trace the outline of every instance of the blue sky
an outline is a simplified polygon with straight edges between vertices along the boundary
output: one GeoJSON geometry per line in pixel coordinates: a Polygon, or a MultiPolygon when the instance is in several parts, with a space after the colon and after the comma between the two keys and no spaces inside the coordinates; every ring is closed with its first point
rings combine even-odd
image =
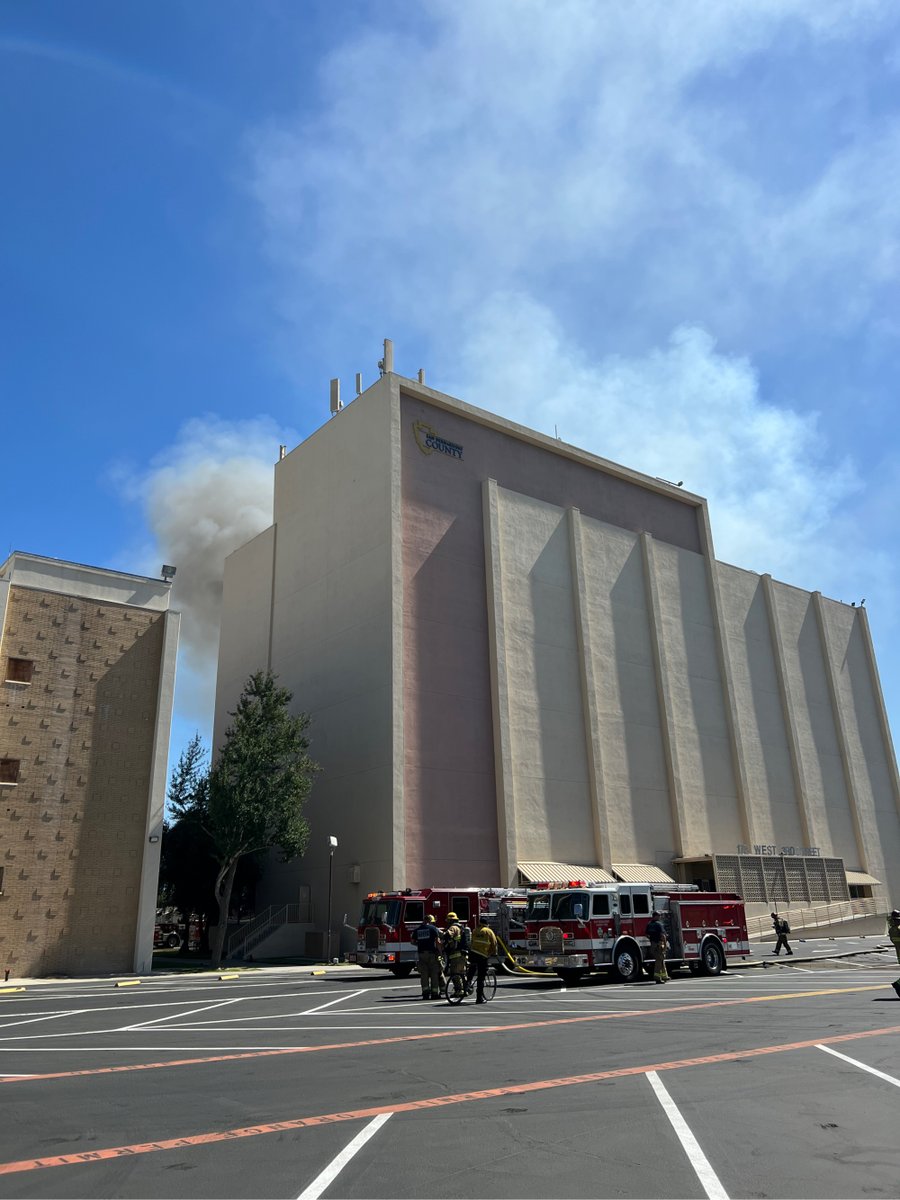
{"type": "Polygon", "coordinates": [[[153,574],[164,560],[178,564],[176,604],[185,611],[173,751],[211,726],[218,587],[223,556],[270,522],[272,466],[281,441],[293,445],[327,419],[329,378],[374,380],[383,337],[394,339],[396,369],[458,396],[709,497],[718,557],[848,602],[866,599],[894,730],[899,715],[898,428],[895,397],[900,359],[900,9],[894,0],[648,0],[643,4],[524,0],[361,3],[97,0],[6,0],[0,15],[0,124],[4,148],[2,397],[10,432],[1,481],[6,547],[153,574]]]}

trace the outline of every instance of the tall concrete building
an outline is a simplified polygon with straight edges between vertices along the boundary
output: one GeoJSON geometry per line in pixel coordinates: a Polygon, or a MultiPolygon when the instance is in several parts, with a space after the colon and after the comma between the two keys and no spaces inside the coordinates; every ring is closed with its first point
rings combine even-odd
{"type": "Polygon", "coordinates": [[[591,869],[595,878],[671,879],[739,890],[751,902],[813,903],[868,895],[900,901],[900,784],[865,611],[715,560],[706,500],[469,405],[388,370],[380,380],[275,465],[274,524],[227,559],[217,692],[216,743],[249,672],[269,665],[312,717],[312,751],[323,767],[309,805],[313,843],[304,861],[268,867],[258,898],[261,905],[294,901],[311,885],[321,924],[327,884],[329,834],[338,838],[334,875],[334,912],[354,912],[368,889],[427,885],[514,884],[591,869]]]}
{"type": "Polygon", "coordinates": [[[169,611],[170,583],[16,552],[0,568],[0,666],[4,671],[0,704],[0,964],[12,977],[150,970],[180,615],[169,611]]]}

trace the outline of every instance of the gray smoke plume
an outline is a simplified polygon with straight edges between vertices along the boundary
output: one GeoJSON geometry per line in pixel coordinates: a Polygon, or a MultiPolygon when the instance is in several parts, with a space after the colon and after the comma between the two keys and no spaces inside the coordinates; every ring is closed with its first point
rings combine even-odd
{"type": "Polygon", "coordinates": [[[130,484],[129,490],[140,498],[155,547],[149,574],[156,574],[162,561],[177,567],[171,606],[182,613],[181,645],[180,708],[189,710],[195,719],[211,723],[225,557],[272,523],[273,469],[280,442],[294,443],[269,417],[230,423],[210,415],[188,421],[180,430],[174,445],[155,458],[148,470],[130,484]]]}

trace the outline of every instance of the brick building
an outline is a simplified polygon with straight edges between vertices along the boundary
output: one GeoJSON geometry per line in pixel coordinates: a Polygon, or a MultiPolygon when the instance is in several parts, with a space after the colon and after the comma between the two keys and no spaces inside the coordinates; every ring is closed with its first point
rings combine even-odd
{"type": "Polygon", "coordinates": [[[180,615],[169,611],[169,582],[15,552],[0,569],[0,900],[0,965],[14,977],[150,969],[178,634],[180,615]]]}

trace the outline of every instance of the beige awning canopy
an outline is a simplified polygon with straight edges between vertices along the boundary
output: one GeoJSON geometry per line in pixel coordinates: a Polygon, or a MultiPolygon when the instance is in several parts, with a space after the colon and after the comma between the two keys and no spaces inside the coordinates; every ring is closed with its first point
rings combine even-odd
{"type": "Polygon", "coordinates": [[[845,873],[848,885],[880,885],[882,882],[867,873],[845,870],[845,873]]]}
{"type": "Polygon", "coordinates": [[[622,864],[613,863],[612,868],[616,878],[622,883],[672,883],[676,882],[665,872],[655,866],[637,863],[622,864]]]}
{"type": "Polygon", "coordinates": [[[547,862],[518,862],[517,867],[523,884],[544,882],[564,884],[576,880],[591,884],[600,883],[615,883],[615,878],[601,867],[579,865],[551,861],[547,862]]]}

